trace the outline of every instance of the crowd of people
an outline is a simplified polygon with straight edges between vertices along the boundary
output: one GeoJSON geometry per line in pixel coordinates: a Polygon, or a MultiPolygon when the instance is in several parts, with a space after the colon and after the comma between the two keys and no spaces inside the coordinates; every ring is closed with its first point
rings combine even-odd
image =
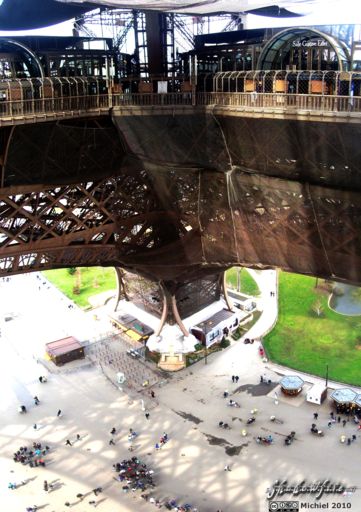
{"type": "Polygon", "coordinates": [[[146,467],[148,466],[135,456],[128,460],[124,460],[113,465],[113,469],[119,474],[115,479],[124,484],[122,488],[124,492],[135,491],[139,490],[143,492],[150,487],[154,489],[155,485],[153,479],[154,471],[146,467]]]}
{"type": "Polygon", "coordinates": [[[156,443],[155,447],[157,451],[158,450],[168,442],[169,438],[167,433],[165,432],[163,432],[163,434],[160,438],[159,443],[156,443]]]}
{"type": "Polygon", "coordinates": [[[24,465],[29,464],[30,467],[35,467],[40,466],[45,467],[46,463],[44,458],[50,449],[49,445],[44,446],[40,443],[34,442],[31,448],[25,446],[21,446],[18,451],[14,452],[13,458],[14,462],[19,462],[24,465]]]}

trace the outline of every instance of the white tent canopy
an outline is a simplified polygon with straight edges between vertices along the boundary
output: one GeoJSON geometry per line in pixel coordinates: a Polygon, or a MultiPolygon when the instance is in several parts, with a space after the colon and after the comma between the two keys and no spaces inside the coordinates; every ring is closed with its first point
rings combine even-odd
{"type": "MultiPolygon", "coordinates": [[[[240,13],[255,9],[277,5],[278,7],[286,9],[297,14],[305,14],[310,12],[316,4],[325,3],[325,0],[276,0],[271,1],[263,0],[130,0],[126,1],[122,0],[58,0],[59,2],[72,4],[93,3],[98,7],[102,5],[110,7],[131,9],[148,10],[158,10],[168,12],[172,12],[190,14],[208,14],[224,12],[233,13],[240,13]]],[[[328,5],[337,0],[327,0],[328,5]]]]}

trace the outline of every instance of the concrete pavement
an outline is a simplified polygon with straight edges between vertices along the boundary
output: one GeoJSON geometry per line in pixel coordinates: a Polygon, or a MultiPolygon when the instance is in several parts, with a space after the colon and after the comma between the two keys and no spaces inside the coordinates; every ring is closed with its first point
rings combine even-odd
{"type": "MultiPolygon", "coordinates": [[[[330,402],[317,407],[305,402],[304,396],[294,401],[281,397],[276,406],[272,389],[259,383],[259,376],[264,373],[275,382],[278,376],[271,365],[264,364],[258,354],[257,344],[247,346],[240,341],[220,353],[209,356],[207,364],[201,362],[172,377],[163,387],[155,387],[156,399],[153,403],[147,390],[131,397],[108,382],[96,368],[87,368],[51,375],[47,384],[40,384],[37,377],[45,372],[33,357],[32,350],[40,351],[49,325],[56,329],[65,328],[73,313],[51,293],[31,287],[33,280],[20,276],[11,279],[15,288],[27,289],[28,322],[19,314],[12,327],[3,325],[1,366],[0,423],[0,500],[2,510],[21,512],[34,503],[42,507],[45,512],[66,512],[65,501],[73,503],[71,510],[85,512],[92,509],[88,503],[92,496],[81,502],[75,498],[78,493],[88,494],[95,487],[102,486],[105,490],[97,499],[99,512],[148,511],[155,510],[154,506],[141,500],[135,493],[124,494],[111,469],[113,462],[129,457],[127,434],[130,426],[139,433],[135,454],[153,468],[158,486],[153,495],[162,499],[175,498],[182,502],[190,502],[201,512],[268,512],[266,491],[276,479],[287,479],[290,484],[306,480],[310,483],[326,478],[359,488],[359,453],[361,440],[355,426],[349,421],[344,428],[338,423],[328,430],[330,402]],[[21,445],[30,445],[35,440],[49,444],[51,448],[47,468],[28,468],[12,462],[12,453],[21,445]],[[319,413],[318,427],[327,430],[324,438],[318,438],[309,433],[315,410],[319,413]],[[61,484],[57,490],[46,495],[42,489],[43,479],[55,480],[61,484]],[[270,434],[275,438],[273,446],[261,446],[254,441],[256,436],[270,434]],[[165,429],[171,440],[159,452],[153,447],[165,429]],[[240,405],[241,409],[229,407],[222,394],[226,388],[240,405]],[[339,436],[344,433],[348,437],[355,433],[358,439],[351,447],[339,443],[339,436]],[[27,484],[13,491],[7,489],[7,483],[30,478],[27,484]],[[115,446],[109,446],[109,432],[114,425],[119,432],[115,446]],[[296,439],[291,446],[284,446],[284,438],[292,430],[296,430],[296,439]],[[21,415],[16,411],[20,400],[30,408],[27,414],[21,415]],[[228,422],[232,428],[228,432],[217,427],[220,420],[228,422]],[[65,446],[65,439],[75,440],[78,432],[82,438],[71,447],[65,446]],[[257,410],[255,423],[247,428],[246,421],[257,410]],[[150,412],[150,419],[146,421],[141,401],[150,412]],[[240,375],[239,385],[232,384],[231,375],[240,375]],[[31,398],[37,394],[41,405],[34,406],[31,398]],[[270,421],[271,414],[283,421],[275,424],[270,421]],[[65,412],[62,418],[55,417],[59,408],[65,412]],[[32,425],[36,422],[43,427],[35,432],[32,425]],[[230,465],[232,472],[223,471],[226,464],[230,465]],[[243,429],[247,429],[247,437],[240,435],[243,429]],[[38,304],[47,305],[45,312],[38,304]],[[28,339],[34,340],[30,347],[28,339]]],[[[331,495],[320,501],[331,509],[332,503],[357,512],[361,509],[361,493],[359,489],[351,495],[331,495]]],[[[262,318],[246,336],[258,338],[273,318],[270,311],[266,318],[262,318]]],[[[271,300],[269,292],[275,283],[271,274],[262,295],[266,312],[271,300]]],[[[78,329],[93,327],[91,318],[78,315],[76,322],[78,329]]],[[[287,499],[309,504],[316,502],[307,495],[294,497],[286,494],[287,499]]],[[[10,286],[5,292],[11,297],[10,286]]],[[[0,291],[4,298],[4,287],[0,291]]]]}

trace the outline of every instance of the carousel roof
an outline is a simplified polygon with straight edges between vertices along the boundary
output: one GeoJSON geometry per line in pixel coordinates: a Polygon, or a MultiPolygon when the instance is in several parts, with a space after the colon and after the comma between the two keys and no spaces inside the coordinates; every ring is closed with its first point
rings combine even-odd
{"type": "Polygon", "coordinates": [[[352,389],[348,388],[341,388],[341,389],[334,390],[330,396],[332,399],[339,403],[350,403],[356,400],[357,395],[352,389]]]}
{"type": "Polygon", "coordinates": [[[304,382],[299,376],[295,375],[294,376],[290,375],[282,378],[280,382],[281,387],[285,389],[291,390],[298,389],[303,386],[304,382]]]}

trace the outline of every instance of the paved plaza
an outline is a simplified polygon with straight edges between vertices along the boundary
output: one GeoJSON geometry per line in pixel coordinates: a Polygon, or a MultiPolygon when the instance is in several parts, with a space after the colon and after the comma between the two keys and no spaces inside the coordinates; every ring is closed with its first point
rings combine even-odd
{"type": "MultiPolygon", "coordinates": [[[[152,388],[156,398],[150,397],[150,389],[119,388],[113,379],[105,376],[100,367],[89,360],[85,364],[65,366],[56,373],[51,373],[41,362],[45,343],[71,333],[79,337],[99,335],[109,327],[93,316],[68,307],[68,301],[56,290],[32,276],[15,276],[0,286],[2,317],[1,325],[0,464],[0,511],[23,512],[33,504],[45,512],[86,512],[96,508],[99,512],[156,511],[156,506],[140,497],[140,491],[124,493],[111,465],[136,455],[153,470],[156,487],[145,492],[164,503],[174,498],[178,504],[189,503],[200,512],[265,512],[269,510],[266,492],[276,480],[287,480],[290,485],[328,480],[357,490],[328,495],[317,501],[308,494],[279,496],[277,500],[299,501],[305,510],[316,503],[332,508],[348,508],[356,512],[361,511],[361,495],[359,469],[361,438],[353,420],[328,426],[331,403],[328,399],[321,407],[306,403],[304,394],[295,400],[282,397],[276,386],[282,370],[262,361],[258,353],[258,343],[246,345],[240,341],[196,364],[166,379],[159,378],[152,388]],[[31,446],[34,441],[51,447],[45,458],[46,467],[32,467],[13,462],[13,453],[21,446],[31,446]],[[318,412],[317,426],[325,431],[325,437],[314,436],[310,432],[314,412],[318,412]],[[255,437],[272,435],[274,442],[269,446],[256,444],[255,437]],[[134,452],[129,452],[128,434],[130,427],[139,434],[133,442],[134,452]],[[228,406],[223,394],[226,389],[241,408],[228,406]],[[350,446],[339,443],[342,434],[357,439],[350,446]],[[165,431],[170,440],[158,450],[154,449],[165,431]],[[289,447],[284,444],[285,437],[292,431],[296,432],[295,439],[289,447]],[[48,494],[43,489],[44,479],[55,486],[48,494]],[[21,415],[17,409],[20,404],[25,404],[29,412],[21,415]],[[229,423],[231,430],[217,427],[220,420],[229,423]],[[261,375],[272,381],[271,385],[260,384],[261,375]],[[96,497],[91,490],[100,486],[104,490],[96,497]],[[252,415],[257,419],[251,426],[245,424],[252,415]],[[13,320],[4,322],[4,313],[13,315],[13,320]],[[41,385],[39,375],[47,375],[48,381],[41,385]],[[232,383],[231,375],[239,376],[238,384],[232,383]],[[9,482],[18,484],[16,489],[8,489],[9,482]],[[39,397],[39,406],[34,404],[33,396],[39,397]],[[114,426],[117,434],[111,436],[110,431],[114,426]],[[270,422],[272,414],[280,421],[270,422]],[[68,438],[73,446],[65,446],[68,438]],[[108,444],[113,437],[115,445],[108,444]],[[59,408],[63,415],[57,417],[59,408]]],[[[272,326],[276,298],[270,298],[275,276],[270,274],[264,280],[262,300],[265,313],[250,334],[256,337],[272,326]]],[[[307,387],[318,380],[304,375],[307,387]]]]}

